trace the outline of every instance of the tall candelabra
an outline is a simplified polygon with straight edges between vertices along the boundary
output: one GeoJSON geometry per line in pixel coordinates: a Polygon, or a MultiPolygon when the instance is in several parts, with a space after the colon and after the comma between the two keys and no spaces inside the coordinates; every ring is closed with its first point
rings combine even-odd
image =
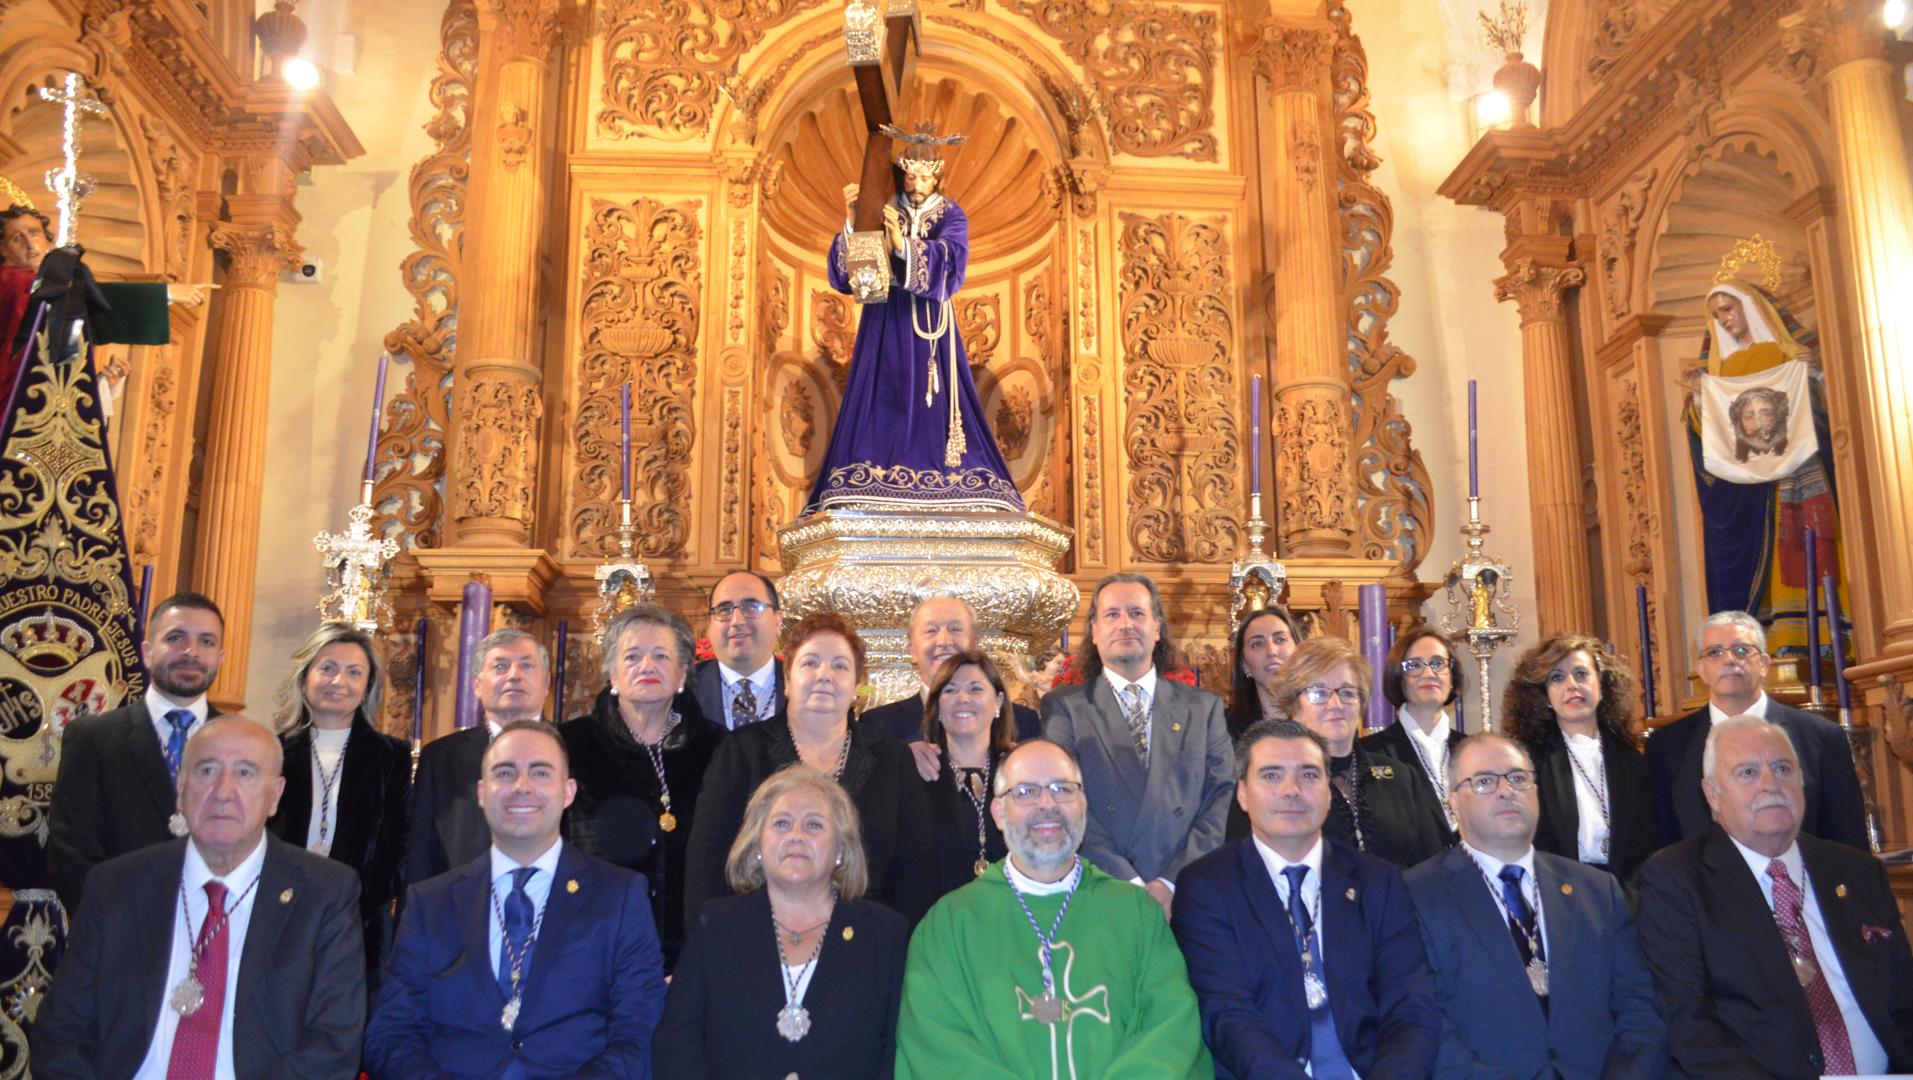
{"type": "Polygon", "coordinates": [[[600,600],[594,615],[594,626],[599,632],[619,613],[638,603],[650,600],[654,594],[654,586],[647,565],[635,556],[631,498],[627,496],[620,499],[619,556],[598,566],[595,572],[600,600]]]}
{"type": "Polygon", "coordinates": [[[1286,587],[1286,569],[1281,562],[1263,551],[1267,526],[1262,517],[1262,494],[1254,490],[1251,494],[1250,517],[1246,524],[1248,535],[1248,550],[1234,562],[1230,579],[1231,613],[1230,633],[1232,639],[1247,613],[1279,602],[1286,587]]]}
{"type": "Polygon", "coordinates": [[[1465,638],[1477,665],[1477,684],[1480,689],[1480,730],[1493,730],[1489,674],[1492,657],[1499,648],[1518,633],[1520,615],[1511,598],[1511,570],[1503,561],[1484,552],[1485,536],[1490,530],[1480,519],[1479,495],[1469,496],[1469,520],[1461,529],[1467,543],[1466,553],[1452,565],[1444,582],[1449,609],[1442,617],[1442,629],[1454,638],[1465,638]]]}
{"type": "Polygon", "coordinates": [[[320,551],[331,589],[317,604],[324,621],[348,623],[370,634],[392,615],[385,598],[387,562],[397,554],[400,546],[394,540],[373,535],[373,482],[368,478],[362,482],[360,502],[349,513],[349,527],[339,535],[324,530],[314,536],[314,545],[320,551]]]}

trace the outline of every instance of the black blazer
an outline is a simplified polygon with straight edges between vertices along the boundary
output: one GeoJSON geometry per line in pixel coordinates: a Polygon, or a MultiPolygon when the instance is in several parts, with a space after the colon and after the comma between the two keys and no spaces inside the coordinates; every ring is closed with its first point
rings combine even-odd
{"type": "MultiPolygon", "coordinates": [[[[930,804],[935,859],[936,896],[940,897],[976,879],[975,863],[979,855],[977,833],[978,815],[976,806],[958,786],[946,752],[940,759],[940,771],[936,780],[923,784],[930,804]]],[[[990,794],[985,792],[981,816],[984,836],[983,855],[991,863],[999,861],[1007,855],[1006,842],[990,811],[990,794]]],[[[1000,766],[1001,755],[995,759],[1000,766]]]]}
{"type": "MultiPolygon", "coordinates": [[[[1410,774],[1419,778],[1427,775],[1416,746],[1398,719],[1387,726],[1360,739],[1359,744],[1365,753],[1392,758],[1396,761],[1411,767],[1410,774]]],[[[1445,846],[1452,847],[1460,839],[1445,815],[1441,813],[1441,800],[1436,796],[1427,801],[1434,811],[1445,839],[1445,846]]],[[[1454,729],[1452,724],[1446,742],[1450,753],[1467,737],[1454,729]]],[[[1446,786],[1446,779],[1440,773],[1443,762],[1436,760],[1428,763],[1435,770],[1434,783],[1446,786]]]]}
{"type": "MultiPolygon", "coordinates": [[[[1804,774],[1806,800],[1801,832],[1842,843],[1864,852],[1871,850],[1866,833],[1864,804],[1851,752],[1841,727],[1821,716],[1769,700],[1766,718],[1788,731],[1804,774]]],[[[1700,786],[1704,742],[1712,723],[1708,705],[1653,732],[1645,747],[1655,792],[1657,833],[1661,847],[1705,832],[1713,821],[1700,786]]]]}
{"type": "Polygon", "coordinates": [[[812,1018],[811,1032],[795,1044],[778,1035],[774,1020],[786,1001],[767,892],[761,890],[714,900],[700,909],[666,997],[663,1017],[654,1040],[653,1073],[662,1080],[696,1080],[709,1077],[730,1080],[779,1080],[792,1074],[850,1080],[891,1077],[909,931],[904,920],[885,906],[861,898],[837,903],[802,1004],[812,1018]]]}
{"type": "MultiPolygon", "coordinates": [[[[1676,1069],[1688,1077],[1744,1078],[1758,1076],[1805,1080],[1821,1076],[1823,1062],[1807,1002],[1760,884],[1727,833],[1715,826],[1651,857],[1643,867],[1639,936],[1667,1022],[1676,1069]]],[[[1804,834],[1797,838],[1807,875],[1854,998],[1889,1058],[1888,1073],[1913,1072],[1913,954],[1882,863],[1868,854],[1804,834]]]]}
{"type": "MultiPolygon", "coordinates": [[[[267,835],[263,871],[255,891],[233,1001],[232,1050],[235,1073],[241,1077],[351,1077],[357,1074],[366,1009],[365,969],[358,905],[359,877],[349,868],[267,835]]],[[[186,839],[150,846],[102,863],[95,871],[55,979],[30,1034],[32,1070],[42,1080],[132,1076],[145,1058],[164,997],[174,934],[182,931],[178,902],[186,839]]]]}
{"type": "Polygon", "coordinates": [[[1359,782],[1353,785],[1360,802],[1361,845],[1357,845],[1354,812],[1338,787],[1331,786],[1331,809],[1323,828],[1325,836],[1405,869],[1444,851],[1454,840],[1454,835],[1446,826],[1438,799],[1425,780],[1418,764],[1410,766],[1388,756],[1371,753],[1358,745],[1349,766],[1357,771],[1359,782]]]}
{"type": "MultiPolygon", "coordinates": [[[[923,724],[925,704],[920,696],[903,698],[864,711],[858,721],[858,725],[871,732],[901,743],[924,741],[923,724]]],[[[1019,742],[1041,736],[1041,719],[1036,711],[1024,705],[1012,704],[1015,738],[1019,742]]]]}
{"type": "Polygon", "coordinates": [[[482,718],[476,726],[444,735],[423,745],[413,783],[408,834],[404,852],[404,884],[407,888],[466,864],[488,852],[491,843],[490,830],[477,803],[476,790],[484,753],[490,743],[490,730],[482,718]]]}
{"type": "Polygon", "coordinates": [[[644,876],[668,974],[672,971],[683,944],[685,861],[703,776],[726,731],[698,715],[680,713],[680,722],[661,751],[676,827],[668,832],[659,827],[663,806],[655,768],[645,749],[631,736],[620,715],[616,697],[603,692],[591,712],[560,725],[578,792],[564,819],[566,841],[580,850],[644,876]]]}
{"type": "Polygon", "coordinates": [[[167,825],[178,805],[175,788],[167,773],[163,751],[142,697],[98,715],[77,718],[68,725],[61,740],[60,761],[49,808],[48,873],[52,884],[69,913],[79,910],[87,872],[103,861],[134,850],[175,839],[167,825]]]}
{"type": "MultiPolygon", "coordinates": [[[[338,813],[328,858],[358,870],[361,882],[360,904],[369,971],[377,971],[385,951],[388,908],[398,896],[411,782],[411,750],[405,742],[374,730],[362,715],[355,715],[339,776],[338,813]]],[[[315,807],[315,787],[312,776],[312,739],[309,728],[283,739],[285,788],[277,811],[267,822],[268,831],[296,847],[305,845],[315,807]]]]}
{"type": "MultiPolygon", "coordinates": [[[[911,754],[902,744],[871,736],[852,723],[849,749],[841,779],[858,812],[870,877],[866,895],[905,916],[914,926],[936,897],[929,802],[911,754]]],[[[774,771],[799,760],[786,721],[780,718],[739,728],[722,741],[704,777],[687,854],[686,920],[694,919],[702,903],[731,894],[724,873],[725,860],[741,826],[750,796],[774,771]]]]}
{"type": "MultiPolygon", "coordinates": [[[[1606,764],[1610,834],[1609,861],[1603,868],[1631,884],[1641,865],[1658,847],[1652,784],[1646,760],[1631,742],[1602,731],[1600,739],[1606,764]]],[[[1579,809],[1575,795],[1574,766],[1560,729],[1554,726],[1538,744],[1524,744],[1536,766],[1539,815],[1534,844],[1539,850],[1578,861],[1579,809]]]]}
{"type": "MultiPolygon", "coordinates": [[[[722,728],[729,729],[728,716],[725,710],[722,688],[722,674],[717,660],[707,658],[696,665],[692,682],[692,697],[700,713],[722,728]]],[[[784,715],[786,687],[784,663],[780,658],[773,661],[774,707],[777,717],[784,715]]]]}

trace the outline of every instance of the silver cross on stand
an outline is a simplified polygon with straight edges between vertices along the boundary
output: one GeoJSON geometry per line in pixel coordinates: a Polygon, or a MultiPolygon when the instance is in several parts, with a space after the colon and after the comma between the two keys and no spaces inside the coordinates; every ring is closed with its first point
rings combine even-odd
{"type": "Polygon", "coordinates": [[[66,76],[63,89],[39,88],[39,96],[46,101],[60,104],[63,108],[63,166],[49,171],[45,178],[46,186],[57,196],[58,222],[56,240],[58,246],[65,247],[76,242],[79,211],[95,189],[95,178],[78,170],[82,115],[106,116],[108,108],[89,91],[82,76],[71,71],[66,76]]]}

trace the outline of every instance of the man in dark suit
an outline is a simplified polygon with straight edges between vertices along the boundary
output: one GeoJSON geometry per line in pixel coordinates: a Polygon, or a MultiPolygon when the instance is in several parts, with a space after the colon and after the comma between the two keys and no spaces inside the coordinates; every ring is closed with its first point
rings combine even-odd
{"type": "Polygon", "coordinates": [[[776,715],[784,706],[784,670],[774,653],[781,633],[781,608],[776,588],[769,578],[752,570],[735,570],[720,578],[711,591],[707,636],[715,656],[698,663],[691,688],[700,712],[729,730],[776,715]]]}
{"type": "Polygon", "coordinates": [[[652,1033],[661,1017],[665,989],[661,954],[643,878],[563,844],[560,818],[577,793],[563,742],[555,728],[535,719],[507,723],[486,750],[477,793],[491,837],[490,853],[455,872],[411,887],[395,940],[392,960],[366,1033],[365,1065],[373,1080],[425,1077],[521,1080],[551,1077],[649,1078],[652,1033]]]}
{"type": "Polygon", "coordinates": [[[1662,846],[1705,832],[1711,823],[1701,789],[1701,756],[1710,725],[1743,714],[1762,717],[1784,728],[1795,746],[1804,775],[1804,817],[1800,828],[1807,834],[1869,851],[1863,799],[1850,748],[1840,727],[1822,716],[1777,703],[1764,694],[1763,681],[1770,666],[1763,628],[1746,612],[1730,611],[1712,614],[1701,625],[1696,672],[1709,689],[1709,705],[1653,732],[1645,747],[1656,795],[1656,818],[1662,846]]]}
{"type": "Polygon", "coordinates": [[[1291,720],[1264,720],[1251,725],[1237,742],[1236,799],[1250,819],[1251,837],[1233,841],[1184,869],[1171,921],[1202,1010],[1204,1038],[1216,1057],[1218,1078],[1275,1077],[1351,1080],[1355,1077],[1427,1077],[1436,1057],[1442,1025],[1413,903],[1396,867],[1323,837],[1322,828],[1330,808],[1329,749],[1321,737],[1291,720]]]}
{"type": "Polygon", "coordinates": [[[1084,683],[1057,689],[1041,701],[1045,736],[1070,750],[1082,766],[1089,818],[1081,853],[1109,875],[1144,886],[1169,914],[1176,876],[1184,867],[1222,844],[1235,763],[1220,698],[1160,676],[1174,654],[1155,582],[1142,574],[1118,573],[1104,577],[1091,596],[1091,643],[1085,654],[1084,683]]]}
{"type": "MultiPolygon", "coordinates": [[[[933,782],[940,776],[939,749],[924,740],[923,720],[928,690],[940,665],[949,657],[976,647],[977,635],[975,613],[963,599],[940,595],[923,600],[911,613],[907,647],[922,686],[917,695],[866,710],[857,721],[864,730],[910,745],[925,782],[933,782]]],[[[1023,705],[1012,705],[1017,741],[1024,741],[1041,735],[1041,719],[1035,711],[1023,705]]]]}
{"type": "Polygon", "coordinates": [[[185,835],[186,821],[177,811],[176,778],[187,739],[210,714],[206,694],[225,656],[222,614],[210,598],[184,591],[161,601],[148,621],[147,636],[140,649],[151,682],[142,698],[107,712],[74,720],[63,733],[60,762],[49,810],[48,874],[67,911],[78,911],[87,873],[98,863],[118,855],[185,835]]]}
{"type": "Polygon", "coordinates": [[[1803,770],[1785,728],[1745,715],[1714,723],[1703,750],[1704,792],[1717,824],[1659,853],[1644,864],[1639,935],[1668,1025],[1675,1065],[1685,1077],[1804,1077],[1913,1072],[1913,958],[1884,866],[1871,855],[1802,833],[1803,770]]]}
{"type": "Polygon", "coordinates": [[[550,687],[550,657],[545,647],[529,634],[509,627],[486,636],[476,646],[477,662],[471,676],[483,723],[436,739],[422,747],[413,783],[405,860],[407,885],[415,885],[479,858],[490,843],[490,835],[474,795],[486,747],[504,725],[518,720],[539,718],[550,687]]]}
{"type": "Polygon", "coordinates": [[[1409,870],[1405,875],[1436,981],[1444,1025],[1435,1076],[1445,1078],[1655,1078],[1668,1072],[1667,1037],[1623,892],[1614,876],[1533,847],[1539,812],[1534,763],[1518,744],[1499,734],[1478,734],[1466,739],[1449,758],[1451,801],[1463,843],[1409,870]]]}
{"type": "Polygon", "coordinates": [[[365,1013],[365,974],[356,875],[352,869],[266,835],[264,825],[283,791],[279,742],[267,728],[244,717],[226,716],[201,723],[183,750],[177,804],[188,825],[188,839],[155,844],[104,862],[94,870],[65,955],[31,1036],[33,1075],[46,1079],[165,1076],[172,1080],[212,1080],[216,1076],[351,1077],[357,1070],[365,1013]]]}

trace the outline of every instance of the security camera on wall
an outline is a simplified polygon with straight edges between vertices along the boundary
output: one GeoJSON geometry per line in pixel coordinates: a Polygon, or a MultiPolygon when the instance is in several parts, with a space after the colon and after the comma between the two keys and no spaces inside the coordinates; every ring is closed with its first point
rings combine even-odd
{"type": "Polygon", "coordinates": [[[295,269],[283,272],[281,277],[283,283],[311,285],[323,283],[325,279],[324,263],[320,258],[310,258],[302,261],[295,269]]]}

